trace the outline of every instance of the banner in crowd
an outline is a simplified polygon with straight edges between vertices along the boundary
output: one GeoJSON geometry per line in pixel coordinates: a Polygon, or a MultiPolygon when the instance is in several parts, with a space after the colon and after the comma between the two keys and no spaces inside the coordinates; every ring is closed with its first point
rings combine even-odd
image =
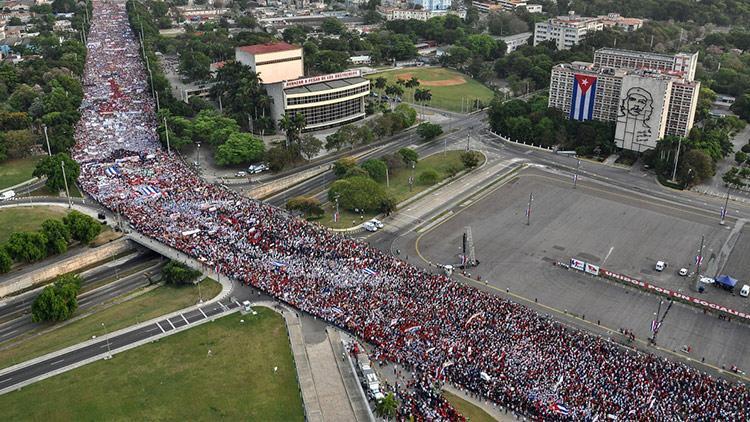
{"type": "Polygon", "coordinates": [[[589,263],[585,263],[585,271],[586,273],[598,276],[600,272],[600,267],[589,263]]]}
{"type": "Polygon", "coordinates": [[[582,271],[584,271],[585,267],[586,264],[582,261],[578,260],[574,258],[571,258],[570,263],[570,267],[577,270],[582,271]]]}

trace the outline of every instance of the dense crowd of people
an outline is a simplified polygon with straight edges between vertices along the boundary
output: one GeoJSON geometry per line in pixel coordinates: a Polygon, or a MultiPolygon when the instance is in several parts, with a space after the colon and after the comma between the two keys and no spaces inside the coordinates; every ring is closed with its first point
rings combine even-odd
{"type": "Polygon", "coordinates": [[[375,346],[376,359],[396,362],[420,375],[418,387],[402,394],[400,415],[432,420],[460,418],[458,413],[428,387],[432,382],[449,382],[482,398],[544,420],[618,419],[659,420],[749,420],[750,396],[747,386],[709,376],[683,364],[652,355],[628,351],[597,336],[568,328],[526,307],[456,282],[444,276],[431,274],[355,240],[345,238],[274,207],[200,180],[177,156],[167,154],[159,145],[155,112],[137,40],[127,21],[124,4],[96,0],[88,44],[88,54],[84,78],[85,94],[73,155],[81,165],[80,184],[85,192],[129,221],[134,229],[193,257],[232,278],[262,290],[294,306],[349,331],[375,346]]]}

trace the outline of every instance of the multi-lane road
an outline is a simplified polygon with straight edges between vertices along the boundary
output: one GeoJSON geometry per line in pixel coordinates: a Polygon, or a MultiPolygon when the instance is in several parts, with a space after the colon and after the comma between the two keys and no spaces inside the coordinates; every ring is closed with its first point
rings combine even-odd
{"type": "MultiPolygon", "coordinates": [[[[166,263],[158,254],[150,251],[140,251],[111,263],[104,264],[91,270],[81,273],[83,293],[78,296],[78,306],[80,310],[86,310],[149,284],[149,278],[158,274],[166,263]]],[[[40,292],[39,289],[13,297],[0,300],[0,343],[13,339],[40,327],[38,323],[32,321],[30,311],[31,305],[40,292]]]]}

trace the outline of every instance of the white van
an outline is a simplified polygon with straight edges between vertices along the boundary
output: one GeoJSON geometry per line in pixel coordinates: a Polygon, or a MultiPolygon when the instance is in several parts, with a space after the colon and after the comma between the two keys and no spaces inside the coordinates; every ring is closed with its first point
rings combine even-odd
{"type": "Polygon", "coordinates": [[[744,284],[739,294],[743,297],[748,297],[750,294],[750,285],[746,284],[744,284]]]}
{"type": "Polygon", "coordinates": [[[0,193],[0,201],[10,200],[16,196],[16,193],[12,190],[7,190],[7,191],[0,193]]]}
{"type": "Polygon", "coordinates": [[[249,312],[252,310],[250,301],[247,300],[242,302],[242,308],[245,312],[249,312]]]}
{"type": "Polygon", "coordinates": [[[664,270],[666,268],[667,264],[663,261],[657,261],[656,265],[655,266],[655,270],[660,272],[664,270]]]}

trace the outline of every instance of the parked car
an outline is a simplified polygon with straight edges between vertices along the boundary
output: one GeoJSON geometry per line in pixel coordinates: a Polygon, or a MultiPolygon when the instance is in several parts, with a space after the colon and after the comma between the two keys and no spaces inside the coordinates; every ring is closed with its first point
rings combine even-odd
{"type": "Polygon", "coordinates": [[[370,221],[363,223],[363,228],[368,231],[371,232],[376,232],[378,229],[377,225],[376,225],[370,221]]]}
{"type": "Polygon", "coordinates": [[[705,276],[700,276],[700,282],[706,284],[714,284],[715,282],[715,280],[713,278],[705,276]]]}
{"type": "Polygon", "coordinates": [[[380,221],[378,219],[372,218],[374,219],[369,220],[369,222],[375,225],[378,229],[382,229],[384,226],[384,224],[380,221]]]}
{"type": "Polygon", "coordinates": [[[268,165],[264,163],[260,163],[262,164],[257,164],[249,166],[248,168],[248,172],[252,174],[255,174],[260,173],[269,169],[268,165]]]}
{"type": "Polygon", "coordinates": [[[681,268],[679,271],[679,275],[684,277],[688,275],[688,269],[686,268],[681,268]]]}
{"type": "Polygon", "coordinates": [[[750,285],[746,284],[745,284],[740,291],[740,296],[744,297],[748,297],[750,294],[750,285]]]}
{"type": "Polygon", "coordinates": [[[660,260],[659,262],[658,260],[655,266],[655,270],[659,272],[663,271],[667,266],[667,264],[663,261],[660,260]]]}
{"type": "Polygon", "coordinates": [[[244,171],[238,171],[235,175],[235,177],[246,177],[247,175],[248,174],[244,171]]]}

